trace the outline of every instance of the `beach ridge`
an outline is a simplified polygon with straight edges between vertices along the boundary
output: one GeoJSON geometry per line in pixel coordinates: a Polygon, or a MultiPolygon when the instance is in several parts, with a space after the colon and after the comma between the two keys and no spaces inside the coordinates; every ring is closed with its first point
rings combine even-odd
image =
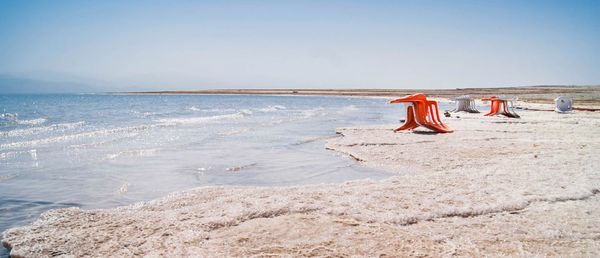
{"type": "Polygon", "coordinates": [[[600,85],[580,86],[542,85],[538,86],[507,87],[485,88],[467,88],[445,89],[304,89],[300,88],[296,89],[215,89],[193,90],[163,90],[119,92],[127,94],[202,94],[235,95],[239,94],[246,95],[281,95],[304,96],[352,96],[375,97],[395,97],[413,94],[418,92],[422,92],[429,96],[447,98],[451,99],[463,95],[470,95],[476,98],[487,97],[495,95],[507,95],[513,97],[518,97],[520,100],[532,103],[538,103],[551,104],[557,96],[563,95],[572,97],[575,101],[575,106],[586,107],[593,107],[600,108],[600,85]]]}

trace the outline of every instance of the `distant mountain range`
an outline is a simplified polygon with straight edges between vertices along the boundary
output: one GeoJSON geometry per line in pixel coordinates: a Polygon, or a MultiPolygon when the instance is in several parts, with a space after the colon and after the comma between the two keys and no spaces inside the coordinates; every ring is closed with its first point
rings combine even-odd
{"type": "Polygon", "coordinates": [[[44,80],[20,77],[5,75],[0,75],[0,94],[32,93],[38,93],[42,94],[53,93],[88,93],[103,92],[107,90],[91,83],[68,81],[48,80],[44,80]]]}

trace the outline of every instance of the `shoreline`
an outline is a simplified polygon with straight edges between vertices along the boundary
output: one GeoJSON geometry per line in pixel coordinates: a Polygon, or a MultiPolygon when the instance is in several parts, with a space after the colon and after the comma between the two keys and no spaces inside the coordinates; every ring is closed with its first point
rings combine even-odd
{"type": "Polygon", "coordinates": [[[592,86],[534,86],[512,87],[486,88],[468,88],[446,89],[398,89],[218,89],[196,90],[144,91],[116,92],[114,94],[191,94],[214,95],[269,95],[302,96],[348,96],[371,97],[395,97],[413,94],[418,92],[422,92],[431,97],[438,97],[451,99],[463,95],[470,95],[477,99],[485,96],[502,95],[517,96],[520,100],[533,103],[551,104],[558,95],[571,96],[576,107],[596,107],[600,108],[600,85],[592,86]]]}
{"type": "Polygon", "coordinates": [[[593,128],[600,128],[600,113],[575,111],[570,114],[522,110],[518,112],[523,118],[485,117],[481,114],[458,114],[444,120],[457,131],[451,134],[434,134],[413,132],[392,133],[394,125],[342,128],[336,130],[342,137],[328,138],[325,147],[356,158],[365,166],[385,169],[394,173],[393,177],[379,181],[361,180],[343,183],[285,187],[202,187],[175,193],[160,199],[109,209],[84,210],[75,208],[53,210],[43,214],[33,224],[6,230],[3,240],[15,256],[35,256],[55,254],[81,255],[220,256],[285,255],[345,256],[350,255],[395,255],[514,256],[600,256],[600,235],[597,231],[600,219],[600,167],[591,161],[600,154],[600,139],[595,138],[593,128]]]}

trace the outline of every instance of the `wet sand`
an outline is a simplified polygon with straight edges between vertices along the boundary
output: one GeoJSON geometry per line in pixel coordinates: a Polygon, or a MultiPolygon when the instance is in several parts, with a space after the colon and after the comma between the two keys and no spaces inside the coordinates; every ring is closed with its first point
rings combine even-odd
{"type": "MultiPolygon", "coordinates": [[[[517,110],[522,118],[485,117],[481,114],[457,113],[443,120],[456,131],[450,134],[434,134],[422,129],[412,132],[393,133],[392,129],[400,125],[386,125],[337,129],[339,137],[326,139],[325,148],[349,155],[364,165],[386,169],[394,176],[382,181],[363,180],[344,183],[291,187],[204,187],[173,194],[161,199],[113,209],[85,210],[74,208],[53,210],[45,213],[31,225],[7,230],[4,235],[4,245],[12,249],[11,255],[28,257],[63,255],[88,256],[130,256],[134,255],[167,256],[401,256],[520,256],[600,257],[600,136],[600,112],[576,111],[570,114],[558,114],[553,112],[517,110]]],[[[523,105],[527,107],[551,109],[548,105],[523,105]]]]}

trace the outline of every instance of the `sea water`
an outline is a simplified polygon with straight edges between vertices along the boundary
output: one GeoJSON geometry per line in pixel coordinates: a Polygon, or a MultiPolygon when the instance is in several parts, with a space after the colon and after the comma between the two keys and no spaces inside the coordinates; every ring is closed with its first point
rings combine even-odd
{"type": "Polygon", "coordinates": [[[384,124],[399,124],[404,115],[401,105],[387,105],[388,99],[375,98],[291,96],[222,95],[0,95],[0,232],[12,227],[29,223],[45,210],[66,207],[99,208],[113,207],[157,198],[172,192],[203,186],[219,185],[280,186],[339,182],[366,178],[379,179],[391,176],[389,172],[366,168],[347,157],[324,148],[326,139],[336,137],[335,128],[361,125],[384,124]]]}

